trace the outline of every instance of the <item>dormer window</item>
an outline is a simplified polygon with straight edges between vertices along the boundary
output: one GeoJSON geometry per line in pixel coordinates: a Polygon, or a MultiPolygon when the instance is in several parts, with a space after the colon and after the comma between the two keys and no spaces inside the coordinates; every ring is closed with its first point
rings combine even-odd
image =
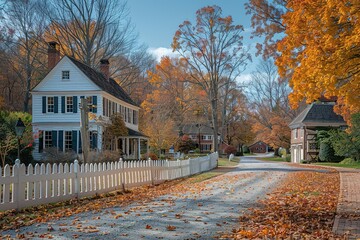
{"type": "Polygon", "coordinates": [[[62,71],[62,80],[65,81],[69,80],[70,78],[70,71],[62,71]]]}

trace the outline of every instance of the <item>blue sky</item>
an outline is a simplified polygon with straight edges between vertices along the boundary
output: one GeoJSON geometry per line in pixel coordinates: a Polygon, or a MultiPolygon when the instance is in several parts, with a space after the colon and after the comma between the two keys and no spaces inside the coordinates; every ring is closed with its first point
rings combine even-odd
{"type": "MultiPolygon", "coordinates": [[[[136,30],[139,33],[140,41],[144,43],[149,47],[151,52],[158,57],[166,53],[170,53],[172,39],[178,27],[184,20],[188,20],[194,22],[197,10],[206,6],[217,5],[221,7],[223,12],[223,16],[231,15],[233,17],[234,23],[243,25],[245,29],[244,36],[244,46],[251,46],[252,53],[256,52],[254,48],[255,45],[254,40],[250,40],[249,36],[251,31],[250,26],[250,16],[246,15],[245,12],[244,4],[247,0],[161,0],[128,0],[128,5],[132,22],[135,24],[136,30]]],[[[254,64],[256,65],[255,56],[252,56],[254,60],[245,72],[243,77],[247,78],[254,64]]]]}

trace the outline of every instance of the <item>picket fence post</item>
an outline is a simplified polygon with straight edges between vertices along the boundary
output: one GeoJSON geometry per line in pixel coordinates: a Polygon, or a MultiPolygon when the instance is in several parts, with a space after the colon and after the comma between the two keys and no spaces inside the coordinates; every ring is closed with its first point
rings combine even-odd
{"type": "Polygon", "coordinates": [[[16,202],[15,207],[16,205],[16,210],[19,210],[20,208],[20,199],[19,199],[21,195],[20,182],[20,165],[21,163],[19,159],[17,159],[15,160],[15,164],[13,167],[13,171],[12,173],[14,181],[12,193],[12,201],[16,202]]]}
{"type": "Polygon", "coordinates": [[[74,183],[74,189],[77,200],[79,197],[79,188],[80,190],[79,181],[78,175],[79,169],[79,163],[77,159],[75,159],[74,162],[74,172],[75,176],[74,183]]]}
{"type": "Polygon", "coordinates": [[[152,158],[148,158],[148,162],[150,167],[150,178],[153,186],[154,184],[155,186],[154,175],[154,171],[152,162],[154,162],[150,159],[152,158]]]}
{"type": "Polygon", "coordinates": [[[125,187],[125,183],[124,168],[124,163],[122,158],[120,158],[119,161],[120,172],[121,186],[122,191],[124,194],[126,190],[125,187]]]}

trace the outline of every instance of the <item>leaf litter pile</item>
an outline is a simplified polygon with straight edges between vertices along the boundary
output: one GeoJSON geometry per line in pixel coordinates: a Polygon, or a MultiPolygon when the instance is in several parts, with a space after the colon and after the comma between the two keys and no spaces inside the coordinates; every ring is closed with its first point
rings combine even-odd
{"type": "Polygon", "coordinates": [[[248,210],[249,212],[240,217],[239,229],[234,229],[232,233],[223,235],[221,238],[242,239],[318,239],[336,239],[341,237],[335,235],[332,231],[337,206],[339,190],[339,174],[334,169],[329,172],[325,173],[310,171],[305,171],[290,173],[280,187],[265,199],[259,201],[261,207],[248,210]]]}

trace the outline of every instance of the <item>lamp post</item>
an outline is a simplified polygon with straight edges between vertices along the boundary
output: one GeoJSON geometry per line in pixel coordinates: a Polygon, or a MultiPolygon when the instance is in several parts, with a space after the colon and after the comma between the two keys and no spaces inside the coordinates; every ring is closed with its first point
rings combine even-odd
{"type": "Polygon", "coordinates": [[[18,139],[18,155],[17,157],[20,161],[20,141],[23,134],[25,130],[25,126],[22,120],[20,119],[22,118],[19,118],[16,123],[15,128],[15,132],[18,139]]]}

